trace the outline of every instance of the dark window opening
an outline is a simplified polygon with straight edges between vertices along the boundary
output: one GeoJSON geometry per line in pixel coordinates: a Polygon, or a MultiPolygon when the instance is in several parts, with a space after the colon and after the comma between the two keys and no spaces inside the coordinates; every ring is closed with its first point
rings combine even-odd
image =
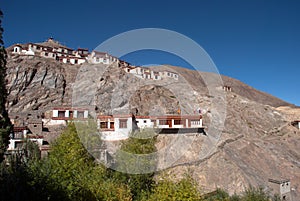
{"type": "Polygon", "coordinates": [[[100,122],[100,127],[101,129],[105,129],[108,128],[108,122],[100,122]]]}
{"type": "Polygon", "coordinates": [[[65,117],[65,111],[58,111],[58,117],[65,117]]]}
{"type": "Polygon", "coordinates": [[[159,120],[159,125],[169,125],[170,124],[170,120],[159,120]]]}
{"type": "Polygon", "coordinates": [[[114,129],[114,122],[110,122],[110,128],[113,129],[114,129]]]}
{"type": "Polygon", "coordinates": [[[17,149],[21,149],[23,146],[23,142],[15,142],[15,148],[17,149]]]}
{"type": "Polygon", "coordinates": [[[69,111],[69,117],[72,118],[73,118],[73,111],[69,111]]]}
{"type": "Polygon", "coordinates": [[[174,124],[177,125],[182,125],[183,124],[183,120],[174,120],[174,124]]]}
{"type": "Polygon", "coordinates": [[[78,111],[77,114],[77,118],[84,118],[84,112],[82,111],[78,111]]]}
{"type": "Polygon", "coordinates": [[[120,125],[119,128],[127,128],[127,119],[120,119],[119,121],[120,125]]]}

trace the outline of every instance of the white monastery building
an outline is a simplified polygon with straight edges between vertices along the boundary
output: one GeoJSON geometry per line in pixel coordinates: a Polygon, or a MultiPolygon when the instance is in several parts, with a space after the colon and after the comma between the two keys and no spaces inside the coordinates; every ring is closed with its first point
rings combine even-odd
{"type": "Polygon", "coordinates": [[[140,129],[149,128],[158,129],[161,134],[174,133],[178,133],[178,129],[187,130],[193,131],[191,129],[197,130],[198,129],[203,129],[202,115],[177,115],[155,116],[144,116],[122,115],[112,115],[108,116],[104,115],[99,115],[97,119],[97,124],[103,139],[106,140],[117,140],[124,139],[128,138],[130,133],[136,130],[140,129]]]}

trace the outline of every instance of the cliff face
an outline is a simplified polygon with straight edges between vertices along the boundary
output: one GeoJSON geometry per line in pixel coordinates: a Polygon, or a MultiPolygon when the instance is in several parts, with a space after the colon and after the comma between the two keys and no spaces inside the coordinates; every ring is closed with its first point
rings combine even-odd
{"type": "Polygon", "coordinates": [[[65,105],[70,104],[71,85],[76,74],[77,68],[72,66],[62,65],[56,61],[30,56],[10,56],[7,65],[8,98],[8,102],[9,112],[12,113],[28,112],[34,110],[38,110],[47,108],[53,105],[65,105]]]}
{"type": "MultiPolygon", "coordinates": [[[[173,155],[183,151],[182,155],[168,170],[179,177],[187,171],[191,172],[194,177],[202,187],[204,191],[210,191],[218,187],[225,188],[232,193],[241,191],[250,184],[256,186],[267,186],[268,178],[289,178],[295,191],[299,196],[300,186],[300,154],[298,149],[300,145],[300,132],[289,124],[295,114],[300,115],[300,111],[292,105],[272,96],[256,90],[234,79],[222,76],[223,84],[232,87],[232,92],[224,92],[221,85],[214,86],[220,95],[213,95],[208,92],[203,79],[214,79],[214,75],[207,73],[201,73],[177,67],[168,66],[152,67],[158,69],[166,69],[177,72],[180,80],[169,79],[157,80],[144,80],[125,72],[115,64],[110,66],[102,65],[93,65],[71,66],[43,58],[24,56],[14,56],[9,58],[7,66],[8,70],[7,80],[9,93],[8,104],[10,113],[30,112],[34,110],[43,111],[53,106],[70,105],[94,105],[97,113],[108,114],[124,114],[133,113],[139,115],[175,114],[179,112],[183,114],[194,114],[196,108],[201,108],[208,136],[200,135],[188,135],[185,139],[190,141],[191,145],[182,144],[180,149],[169,149],[168,154],[173,155]],[[213,136],[212,127],[222,121],[222,115],[226,115],[224,128],[220,128],[220,136],[213,136]]],[[[167,135],[169,136],[159,136],[158,149],[167,148],[177,136],[167,135]]],[[[163,165],[164,161],[162,159],[158,162],[163,165]]]]}

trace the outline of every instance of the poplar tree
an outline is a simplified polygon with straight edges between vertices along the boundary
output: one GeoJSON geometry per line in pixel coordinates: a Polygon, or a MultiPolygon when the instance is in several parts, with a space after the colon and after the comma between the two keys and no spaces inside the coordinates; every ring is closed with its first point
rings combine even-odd
{"type": "Polygon", "coordinates": [[[4,45],[2,37],[3,32],[2,23],[3,14],[1,10],[0,11],[0,162],[4,161],[3,160],[4,152],[5,152],[9,142],[9,136],[11,128],[11,124],[8,115],[6,108],[5,109],[7,94],[6,83],[5,79],[6,75],[6,60],[7,56],[4,45]]]}

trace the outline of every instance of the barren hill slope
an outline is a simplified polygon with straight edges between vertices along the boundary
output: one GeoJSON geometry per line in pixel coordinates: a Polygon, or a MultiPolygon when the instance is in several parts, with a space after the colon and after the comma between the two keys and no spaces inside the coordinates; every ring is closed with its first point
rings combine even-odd
{"type": "MultiPolygon", "coordinates": [[[[223,79],[224,86],[228,86],[231,87],[232,91],[237,94],[241,96],[245,97],[256,102],[276,107],[283,106],[294,106],[294,105],[286,102],[278,98],[266,93],[259,91],[254,88],[250,86],[245,84],[239,80],[222,75],[222,81],[223,79]]],[[[171,66],[168,65],[167,67],[174,70],[176,72],[177,72],[185,78],[189,83],[197,88],[200,85],[205,88],[205,84],[202,77],[213,76],[215,76],[210,74],[212,73],[207,73],[203,72],[195,73],[195,71],[179,67],[171,66]]]]}
{"type": "MultiPolygon", "coordinates": [[[[193,114],[195,110],[200,107],[203,112],[204,123],[207,128],[207,136],[201,135],[188,135],[183,138],[193,143],[189,146],[182,144],[180,149],[171,149],[166,153],[171,156],[182,150],[184,154],[167,170],[180,177],[186,170],[190,171],[205,191],[210,191],[220,186],[232,192],[241,192],[248,184],[267,186],[268,178],[291,178],[294,196],[300,195],[300,132],[289,123],[293,118],[288,111],[292,110],[298,114],[298,110],[290,104],[268,94],[256,90],[232,78],[222,76],[223,84],[231,87],[233,91],[223,92],[222,85],[214,86],[218,94],[213,96],[209,93],[206,87],[201,75],[213,80],[215,75],[208,73],[201,73],[177,67],[167,66],[152,67],[156,69],[166,69],[179,73],[179,79],[147,80],[141,79],[120,69],[116,64],[110,66],[102,65],[92,65],[72,66],[58,63],[58,62],[42,58],[25,56],[15,56],[9,58],[7,66],[8,70],[7,78],[9,91],[8,104],[10,113],[29,112],[35,110],[43,110],[53,106],[62,105],[96,105],[96,112],[106,114],[134,113],[140,115],[171,114],[177,113],[179,108],[182,114],[193,114]],[[213,126],[221,124],[223,115],[225,118],[224,127],[213,126]],[[214,130],[221,133],[217,136],[213,134],[214,130]]],[[[168,147],[176,136],[159,136],[158,149],[168,147]]],[[[164,164],[162,158],[159,163],[164,164]]]]}

